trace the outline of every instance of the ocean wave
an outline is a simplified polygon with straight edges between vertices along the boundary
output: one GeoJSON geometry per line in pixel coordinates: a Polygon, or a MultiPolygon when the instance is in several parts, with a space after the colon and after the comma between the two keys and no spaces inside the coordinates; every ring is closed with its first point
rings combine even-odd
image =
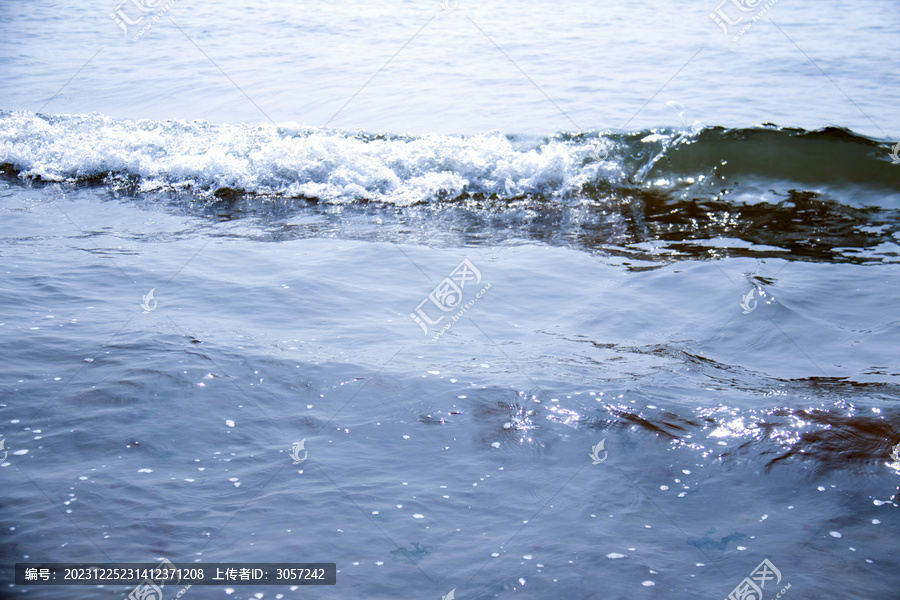
{"type": "Polygon", "coordinates": [[[594,200],[646,191],[670,196],[719,198],[734,192],[743,178],[795,183],[801,190],[836,184],[868,185],[900,191],[900,168],[892,164],[890,144],[866,138],[835,127],[812,132],[766,125],[750,129],[727,130],[719,127],[663,128],[628,133],[600,132],[558,133],[543,137],[500,134],[411,136],[305,128],[295,123],[252,125],[181,121],[117,120],[100,114],[48,116],[25,112],[0,111],[0,164],[4,171],[34,182],[85,182],[132,189],[138,192],[173,191],[208,197],[260,196],[308,199],[336,205],[364,201],[404,206],[451,200],[508,201],[526,198],[547,201],[594,200]]]}
{"type": "Polygon", "coordinates": [[[134,184],[139,191],[180,190],[209,195],[230,191],[253,195],[309,198],[330,203],[344,203],[361,200],[404,205],[465,195],[506,198],[522,196],[568,197],[580,192],[589,181],[618,178],[622,173],[613,160],[603,160],[610,144],[597,135],[559,136],[543,140],[519,139],[495,133],[471,136],[430,135],[419,137],[392,136],[303,128],[295,124],[250,126],[170,120],[165,122],[115,120],[101,115],[55,116],[0,112],[0,162],[24,179],[55,182],[101,181],[115,185],[134,184]]]}

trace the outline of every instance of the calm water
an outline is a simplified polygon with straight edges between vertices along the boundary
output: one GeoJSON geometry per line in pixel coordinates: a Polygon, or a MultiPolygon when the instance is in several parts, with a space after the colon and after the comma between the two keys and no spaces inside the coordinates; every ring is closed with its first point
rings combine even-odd
{"type": "MultiPolygon", "coordinates": [[[[204,3],[179,0],[134,43],[108,18],[116,3],[5,3],[0,18],[0,557],[0,598],[126,599],[132,588],[13,586],[15,562],[336,562],[336,587],[193,586],[182,598],[444,598],[569,598],[650,599],[725,598],[766,558],[781,572],[757,600],[815,598],[889,598],[900,584],[899,454],[900,165],[891,162],[900,122],[896,10],[887,2],[776,3],[733,43],[709,16],[716,3],[569,4],[431,3],[204,3]]],[[[129,35],[151,23],[154,10],[129,35]]]]}

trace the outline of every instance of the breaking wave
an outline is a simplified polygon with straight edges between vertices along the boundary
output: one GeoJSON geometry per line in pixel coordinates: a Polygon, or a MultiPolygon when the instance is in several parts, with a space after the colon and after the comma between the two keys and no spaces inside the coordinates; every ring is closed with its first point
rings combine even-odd
{"type": "Polygon", "coordinates": [[[900,188],[900,167],[891,164],[891,144],[866,138],[842,129],[830,128],[812,132],[768,126],[733,131],[715,127],[667,128],[624,133],[600,132],[558,133],[543,137],[507,135],[496,132],[477,135],[436,135],[412,136],[304,128],[295,123],[257,126],[183,121],[116,120],[99,114],[49,116],[25,112],[0,111],[0,164],[6,174],[34,182],[63,182],[107,185],[139,192],[174,191],[209,197],[260,196],[307,199],[325,203],[377,202],[402,206],[454,200],[503,201],[526,199],[555,202],[594,200],[631,191],[714,197],[734,192],[743,177],[791,181],[801,189],[836,183],[880,186],[896,196],[900,188]]]}

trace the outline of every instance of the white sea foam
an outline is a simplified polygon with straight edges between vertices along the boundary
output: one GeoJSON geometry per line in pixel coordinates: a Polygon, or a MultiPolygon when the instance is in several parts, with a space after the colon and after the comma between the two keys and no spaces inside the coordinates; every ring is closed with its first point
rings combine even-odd
{"type": "Polygon", "coordinates": [[[0,164],[11,164],[21,177],[57,182],[107,178],[112,184],[135,183],[140,191],[181,190],[208,195],[227,188],[252,194],[314,198],[331,204],[365,200],[405,205],[470,194],[506,199],[524,196],[564,198],[578,193],[585,184],[622,177],[618,163],[605,157],[613,145],[594,134],[577,142],[563,136],[525,140],[496,133],[470,136],[428,135],[417,137],[369,135],[299,128],[296,124],[252,126],[173,120],[163,122],[116,120],[98,114],[45,117],[26,112],[0,111],[0,164]]]}

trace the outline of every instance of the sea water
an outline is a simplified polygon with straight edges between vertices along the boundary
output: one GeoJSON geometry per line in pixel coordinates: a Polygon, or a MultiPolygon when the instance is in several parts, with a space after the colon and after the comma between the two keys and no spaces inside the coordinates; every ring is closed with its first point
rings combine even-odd
{"type": "MultiPolygon", "coordinates": [[[[900,166],[891,158],[898,133],[897,59],[890,50],[899,17],[884,2],[760,3],[749,12],[728,3],[353,3],[207,3],[182,1],[138,4],[9,4],[0,17],[0,366],[0,595],[17,598],[126,598],[129,586],[13,586],[15,562],[335,562],[337,586],[191,586],[182,598],[477,598],[725,598],[767,559],[779,575],[765,582],[763,598],[804,598],[891,597],[897,587],[899,342],[900,166]],[[718,9],[741,22],[726,32],[709,16],[718,9]],[[108,16],[119,8],[136,24],[122,28],[108,16]]],[[[183,588],[165,586],[167,600],[183,588]]]]}

